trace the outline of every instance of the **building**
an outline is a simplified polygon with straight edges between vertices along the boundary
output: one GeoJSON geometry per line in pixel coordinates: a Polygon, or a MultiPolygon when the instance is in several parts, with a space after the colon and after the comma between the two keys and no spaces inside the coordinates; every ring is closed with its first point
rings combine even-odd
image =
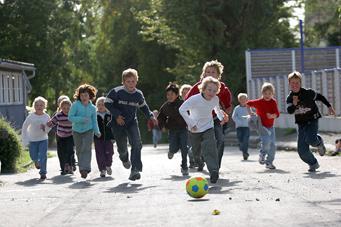
{"type": "Polygon", "coordinates": [[[26,115],[26,107],[28,98],[27,97],[30,92],[32,88],[29,80],[35,76],[35,71],[36,69],[33,64],[3,59],[0,59],[0,116],[5,118],[12,123],[15,128],[21,128],[22,124],[25,119],[26,115]]]}

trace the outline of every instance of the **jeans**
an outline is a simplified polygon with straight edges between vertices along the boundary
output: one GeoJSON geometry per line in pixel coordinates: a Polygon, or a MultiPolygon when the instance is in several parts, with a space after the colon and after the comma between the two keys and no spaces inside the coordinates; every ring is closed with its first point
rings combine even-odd
{"type": "Polygon", "coordinates": [[[248,154],[249,139],[250,133],[249,127],[238,127],[237,129],[236,127],[237,136],[239,143],[239,148],[243,153],[244,154],[248,154]]]}
{"type": "Polygon", "coordinates": [[[60,137],[58,136],[56,137],[57,141],[57,153],[60,165],[61,171],[64,171],[65,164],[69,164],[71,166],[75,165],[74,164],[74,147],[73,136],[65,137],[60,137]]]}
{"type": "Polygon", "coordinates": [[[223,153],[224,155],[224,138],[223,127],[220,123],[219,119],[215,119],[217,120],[214,120],[214,129],[216,141],[217,150],[218,154],[218,161],[219,167],[220,169],[223,153]]]}
{"type": "Polygon", "coordinates": [[[318,120],[312,120],[314,121],[310,121],[305,124],[298,125],[298,153],[300,157],[303,161],[309,165],[313,165],[317,163],[317,159],[314,156],[309,147],[310,145],[314,147],[316,147],[320,144],[322,140],[320,136],[317,134],[318,130],[318,120]]]}
{"type": "Polygon", "coordinates": [[[106,167],[111,167],[112,163],[112,157],[114,152],[113,147],[113,142],[112,144],[111,140],[108,140],[96,139],[95,137],[94,142],[95,146],[96,158],[97,164],[100,171],[105,170],[106,170],[106,167]]]}
{"type": "Polygon", "coordinates": [[[48,140],[44,140],[40,141],[30,142],[29,147],[29,153],[32,160],[39,163],[40,169],[39,174],[46,174],[47,172],[47,156],[48,140]]]}
{"type": "Polygon", "coordinates": [[[77,160],[78,158],[79,171],[83,170],[88,172],[88,174],[91,170],[91,165],[92,147],[91,147],[94,135],[93,129],[85,132],[81,133],[80,133],[73,131],[73,136],[76,148],[77,160]]]}
{"type": "Polygon", "coordinates": [[[181,165],[182,169],[186,169],[188,168],[187,164],[188,146],[188,142],[187,144],[188,138],[188,133],[187,129],[171,129],[173,130],[169,130],[169,152],[174,153],[175,153],[180,149],[181,151],[182,161],[181,165]]]}
{"type": "Polygon", "coordinates": [[[129,140],[129,144],[131,145],[131,151],[130,158],[132,166],[132,170],[138,171],[142,171],[143,163],[142,165],[141,157],[141,153],[142,145],[140,133],[138,126],[138,122],[134,121],[128,125],[120,126],[116,124],[116,122],[113,123],[113,132],[116,142],[120,160],[123,162],[125,162],[129,160],[127,144],[127,140],[129,140]]]}
{"type": "Polygon", "coordinates": [[[259,154],[263,156],[267,155],[266,162],[268,164],[272,164],[274,160],[275,156],[276,147],[275,142],[276,144],[275,128],[273,127],[269,128],[266,128],[266,132],[268,133],[264,133],[260,135],[261,141],[261,154],[259,154]]]}
{"type": "Polygon", "coordinates": [[[197,133],[190,133],[192,145],[192,149],[195,161],[197,162],[199,166],[203,165],[203,160],[206,162],[209,172],[216,171],[218,172],[219,168],[218,161],[218,155],[214,130],[215,129],[211,128],[203,132],[197,133]]]}
{"type": "Polygon", "coordinates": [[[162,131],[161,130],[157,128],[153,128],[152,130],[152,134],[153,144],[156,145],[158,144],[161,139],[162,135],[162,131]]]}

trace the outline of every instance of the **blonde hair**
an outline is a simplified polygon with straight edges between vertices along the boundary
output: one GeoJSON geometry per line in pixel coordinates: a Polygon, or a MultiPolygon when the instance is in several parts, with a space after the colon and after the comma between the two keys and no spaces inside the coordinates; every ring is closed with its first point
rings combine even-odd
{"type": "Polygon", "coordinates": [[[213,61],[209,61],[205,63],[202,69],[202,73],[200,77],[201,79],[205,78],[205,72],[208,67],[212,67],[216,68],[216,69],[218,73],[218,80],[222,79],[221,78],[222,72],[223,74],[224,66],[217,60],[211,60],[213,61]]]}
{"type": "Polygon", "coordinates": [[[199,86],[199,88],[200,92],[204,91],[207,87],[209,83],[212,83],[216,85],[218,89],[217,90],[216,94],[218,94],[220,91],[221,84],[220,84],[219,80],[210,76],[204,78],[199,86]]]}
{"type": "Polygon", "coordinates": [[[187,84],[183,84],[180,88],[180,94],[182,94],[183,90],[188,89],[189,90],[193,87],[191,85],[187,84]]]}
{"type": "Polygon", "coordinates": [[[35,108],[34,108],[36,103],[39,102],[43,102],[45,106],[44,111],[45,113],[48,102],[44,97],[40,96],[39,96],[35,98],[32,104],[32,108],[31,111],[34,112],[35,112],[35,108]]]}
{"type": "Polygon", "coordinates": [[[242,98],[246,98],[247,100],[248,96],[246,93],[239,93],[237,97],[238,99],[238,100],[242,98]]]}
{"type": "Polygon", "coordinates": [[[106,98],[107,97],[101,96],[103,97],[99,97],[96,101],[96,105],[97,107],[98,103],[103,101],[104,103],[106,98]]]}
{"type": "Polygon", "coordinates": [[[67,105],[66,104],[70,106],[72,105],[71,101],[68,99],[62,99],[59,104],[58,111],[60,111],[63,105],[67,105]]]}
{"type": "Polygon", "coordinates": [[[273,85],[271,83],[267,82],[266,82],[262,85],[261,89],[261,93],[263,93],[268,90],[272,92],[273,95],[275,93],[275,89],[273,85]]]}
{"type": "Polygon", "coordinates": [[[294,71],[288,75],[288,81],[290,81],[292,79],[300,79],[298,80],[302,81],[302,77],[301,73],[297,71],[294,71]]]}
{"type": "Polygon", "coordinates": [[[137,70],[130,68],[127,69],[122,72],[122,82],[124,82],[127,78],[132,77],[136,78],[136,81],[138,81],[138,74],[137,70]]]}
{"type": "Polygon", "coordinates": [[[58,97],[57,102],[57,107],[58,105],[57,110],[57,112],[59,112],[61,108],[61,102],[64,100],[69,100],[70,102],[70,98],[69,97],[65,95],[62,95],[58,97]]]}

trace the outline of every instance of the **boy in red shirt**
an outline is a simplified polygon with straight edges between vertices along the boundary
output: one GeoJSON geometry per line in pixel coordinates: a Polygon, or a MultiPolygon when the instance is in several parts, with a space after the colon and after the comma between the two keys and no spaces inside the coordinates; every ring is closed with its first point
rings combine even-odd
{"type": "Polygon", "coordinates": [[[274,124],[274,120],[279,117],[280,113],[279,114],[278,106],[276,101],[273,97],[274,93],[274,86],[270,83],[265,82],[262,86],[261,90],[262,94],[262,97],[258,99],[252,100],[247,101],[247,105],[250,115],[256,115],[252,112],[250,107],[256,108],[256,113],[260,119],[264,130],[260,130],[261,148],[259,158],[259,164],[266,164],[266,168],[271,169],[276,169],[273,163],[275,157],[276,145],[275,146],[276,141],[274,124]]]}
{"type": "MultiPolygon", "coordinates": [[[[185,99],[187,100],[190,97],[199,93],[199,86],[204,78],[210,76],[219,80],[221,85],[219,93],[217,95],[219,99],[219,103],[222,110],[227,114],[231,112],[232,108],[232,96],[230,91],[228,87],[224,83],[220,81],[223,72],[224,66],[220,62],[216,60],[212,60],[205,63],[203,67],[201,76],[200,77],[200,81],[195,84],[187,94],[185,99]]],[[[221,125],[219,120],[213,111],[214,126],[215,136],[217,145],[218,155],[218,163],[220,169],[223,154],[224,150],[224,136],[223,129],[224,125],[221,125]]]]}

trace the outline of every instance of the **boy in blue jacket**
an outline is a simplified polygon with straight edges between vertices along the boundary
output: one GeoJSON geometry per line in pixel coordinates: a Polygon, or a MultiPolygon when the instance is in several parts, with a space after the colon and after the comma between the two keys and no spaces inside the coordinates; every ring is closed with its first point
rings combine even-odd
{"type": "Polygon", "coordinates": [[[136,87],[138,79],[138,72],[134,69],[129,68],[123,71],[122,76],[122,82],[123,86],[119,86],[112,89],[108,94],[105,101],[105,107],[111,112],[113,120],[111,121],[113,133],[116,140],[119,156],[125,168],[130,169],[131,166],[131,173],[128,179],[134,181],[141,178],[140,172],[142,171],[141,151],[142,145],[140,133],[136,113],[138,108],[141,109],[144,114],[148,119],[152,119],[156,124],[157,122],[153,114],[150,110],[146,102],[142,92],[138,89],[136,87]],[[127,145],[127,138],[131,146],[130,161],[129,159],[127,145]]]}

